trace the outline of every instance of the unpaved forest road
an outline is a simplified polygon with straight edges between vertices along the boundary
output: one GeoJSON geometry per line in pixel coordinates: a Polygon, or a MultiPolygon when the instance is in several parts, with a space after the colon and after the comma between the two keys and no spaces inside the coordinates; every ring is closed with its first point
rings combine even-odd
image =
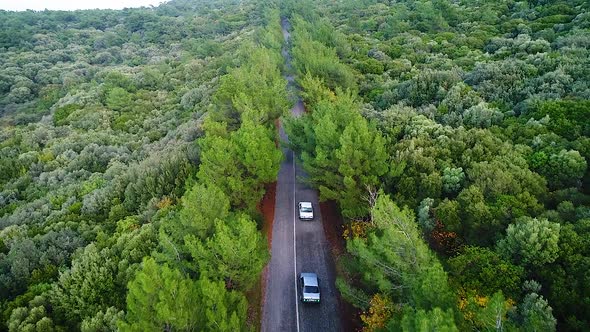
{"type": "MultiPolygon", "coordinates": [[[[285,148],[283,151],[285,158],[279,171],[276,192],[275,213],[272,234],[271,254],[262,315],[262,332],[295,331],[300,332],[317,331],[342,331],[335,284],[335,274],[328,244],[322,224],[317,191],[297,181],[296,178],[304,178],[305,174],[295,162],[293,151],[285,148]],[[315,272],[320,279],[321,297],[321,304],[303,304],[298,300],[297,277],[302,272],[315,272]],[[300,201],[311,201],[314,209],[314,221],[299,221],[296,205],[300,201]]],[[[303,102],[299,99],[291,111],[297,116],[304,112],[303,102]]],[[[289,41],[289,22],[283,18],[282,24],[284,39],[289,41]]],[[[290,57],[286,49],[282,52],[290,69],[290,57]]],[[[287,141],[288,139],[282,127],[279,134],[282,140],[287,141]]],[[[287,77],[289,84],[293,86],[293,77],[287,77]]]]}

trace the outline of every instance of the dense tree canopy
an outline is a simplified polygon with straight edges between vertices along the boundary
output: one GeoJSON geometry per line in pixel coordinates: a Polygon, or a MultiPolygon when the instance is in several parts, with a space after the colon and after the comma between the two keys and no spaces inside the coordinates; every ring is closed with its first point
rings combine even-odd
{"type": "Polygon", "coordinates": [[[156,7],[116,10],[0,12],[0,306],[3,331],[234,330],[256,328],[247,319],[246,291],[252,291],[269,256],[265,237],[260,233],[257,207],[268,184],[276,179],[282,156],[276,127],[281,116],[292,148],[322,200],[334,200],[343,217],[346,253],[337,261],[341,297],[359,309],[359,317],[367,330],[469,330],[584,331],[590,323],[590,166],[590,2],[581,0],[535,1],[410,0],[390,1],[172,0],[156,7]],[[285,116],[294,93],[303,99],[307,111],[300,117],[285,116]],[[280,18],[290,20],[292,41],[284,46],[280,18]],[[292,59],[293,68],[283,65],[282,47],[292,59]],[[286,77],[293,75],[298,91],[289,91],[286,77]]]}
{"type": "Polygon", "coordinates": [[[293,54],[302,98],[310,114],[286,123],[290,141],[323,199],[336,201],[345,220],[348,254],[340,263],[344,272],[338,282],[344,298],[364,311],[360,316],[367,330],[393,329],[490,330],[503,326],[509,329],[578,331],[588,323],[587,293],[580,283],[588,278],[579,274],[587,265],[589,246],[582,240],[590,209],[588,119],[590,44],[589,8],[587,1],[400,1],[292,1],[284,5],[284,13],[293,20],[293,54]],[[381,217],[369,209],[380,189],[403,210],[416,212],[415,236],[429,245],[421,252],[435,251],[449,282],[432,282],[437,289],[448,289],[454,299],[449,307],[404,309],[411,299],[390,289],[411,290],[415,279],[402,281],[401,269],[391,261],[407,248],[400,239],[389,239],[381,217]],[[523,286],[533,280],[543,286],[531,292],[523,286]],[[359,122],[352,111],[358,111],[365,120],[359,122]],[[354,129],[354,138],[347,135],[354,129]]]}
{"type": "Polygon", "coordinates": [[[0,217],[0,308],[2,329],[50,331],[181,330],[233,331],[253,328],[253,321],[246,322],[247,301],[244,293],[257,281],[268,258],[266,239],[260,234],[256,206],[264,194],[265,184],[275,181],[282,155],[276,144],[275,120],[289,108],[280,50],[283,44],[278,10],[273,2],[198,1],[176,0],[156,7],[115,10],[0,12],[0,217]]]}

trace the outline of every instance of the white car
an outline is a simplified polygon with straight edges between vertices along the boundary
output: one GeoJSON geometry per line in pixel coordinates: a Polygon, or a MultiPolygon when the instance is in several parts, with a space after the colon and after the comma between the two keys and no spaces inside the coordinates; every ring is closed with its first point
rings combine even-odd
{"type": "Polygon", "coordinates": [[[310,202],[299,202],[298,208],[299,212],[299,218],[302,220],[311,220],[314,218],[313,214],[313,210],[312,203],[310,202]]]}
{"type": "Polygon", "coordinates": [[[305,303],[320,303],[320,296],[319,279],[315,273],[300,273],[300,281],[299,283],[301,291],[300,300],[305,303]]]}

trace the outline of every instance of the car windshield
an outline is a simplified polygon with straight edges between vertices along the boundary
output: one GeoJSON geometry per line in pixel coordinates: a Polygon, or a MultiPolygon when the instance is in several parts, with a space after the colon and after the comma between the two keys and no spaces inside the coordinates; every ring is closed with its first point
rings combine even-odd
{"type": "Polygon", "coordinates": [[[310,207],[308,207],[302,206],[301,209],[302,212],[312,212],[312,208],[310,207]]]}
{"type": "Polygon", "coordinates": [[[305,286],[304,289],[304,293],[319,293],[319,288],[316,286],[305,286]]]}

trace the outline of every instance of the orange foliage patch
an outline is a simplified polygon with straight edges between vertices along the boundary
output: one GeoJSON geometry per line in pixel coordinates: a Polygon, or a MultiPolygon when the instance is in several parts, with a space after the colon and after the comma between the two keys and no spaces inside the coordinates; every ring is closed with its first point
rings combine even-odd
{"type": "Polygon", "coordinates": [[[365,325],[363,331],[371,332],[383,329],[394,313],[394,307],[392,302],[386,297],[379,294],[375,294],[372,298],[370,302],[370,306],[367,312],[361,314],[361,318],[365,325]]]}
{"type": "Polygon", "coordinates": [[[371,226],[368,222],[362,221],[352,221],[343,226],[343,233],[342,235],[345,240],[347,240],[358,237],[365,238],[367,233],[371,226]]]}
{"type": "Polygon", "coordinates": [[[441,222],[437,221],[434,229],[430,235],[430,239],[431,247],[438,252],[443,253],[449,255],[456,253],[459,249],[461,245],[461,241],[455,232],[450,232],[445,230],[444,226],[441,222]]]}
{"type": "Polygon", "coordinates": [[[163,209],[168,207],[172,205],[173,204],[173,200],[169,197],[168,196],[164,196],[156,205],[157,208],[159,209],[163,209]]]}

